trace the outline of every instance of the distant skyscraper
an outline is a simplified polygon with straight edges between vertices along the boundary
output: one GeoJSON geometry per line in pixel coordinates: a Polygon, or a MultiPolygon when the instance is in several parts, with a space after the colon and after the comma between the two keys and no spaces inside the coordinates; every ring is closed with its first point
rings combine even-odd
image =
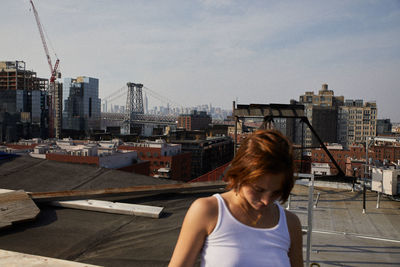
{"type": "Polygon", "coordinates": [[[63,101],[64,105],[63,116],[63,129],[77,130],[82,131],[87,131],[100,129],[100,108],[101,102],[98,96],[99,90],[99,79],[82,76],[75,79],[71,78],[65,78],[63,88],[63,101]]]}
{"type": "MultiPolygon", "coordinates": [[[[299,102],[305,106],[305,114],[313,127],[323,142],[330,142],[332,143],[337,141],[337,107],[343,105],[344,100],[344,96],[334,96],[333,90],[328,90],[328,84],[323,84],[321,89],[318,93],[318,95],[314,95],[314,92],[307,92],[303,95],[300,96],[299,102]]],[[[319,145],[317,139],[312,134],[311,130],[305,127],[304,144],[307,147],[319,145]]]]}

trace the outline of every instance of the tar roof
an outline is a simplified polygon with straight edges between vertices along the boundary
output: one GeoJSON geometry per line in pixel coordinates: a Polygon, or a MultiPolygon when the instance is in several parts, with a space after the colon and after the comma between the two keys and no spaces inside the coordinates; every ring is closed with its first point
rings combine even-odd
{"type": "Polygon", "coordinates": [[[2,160],[0,162],[0,188],[18,190],[20,189],[31,192],[61,191],[63,190],[94,189],[117,188],[139,185],[149,185],[158,184],[177,183],[172,180],[163,179],[132,173],[110,169],[102,168],[92,165],[68,163],[64,163],[33,158],[25,155],[19,157],[2,160]]]}

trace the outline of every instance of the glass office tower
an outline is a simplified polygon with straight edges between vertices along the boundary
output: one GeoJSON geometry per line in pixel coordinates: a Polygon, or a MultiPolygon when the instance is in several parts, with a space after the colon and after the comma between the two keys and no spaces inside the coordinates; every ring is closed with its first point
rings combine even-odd
{"type": "Polygon", "coordinates": [[[72,78],[65,78],[63,88],[63,124],[62,122],[63,129],[73,130],[89,132],[100,129],[100,115],[101,101],[99,98],[99,79],[82,76],[74,79],[72,78]]]}

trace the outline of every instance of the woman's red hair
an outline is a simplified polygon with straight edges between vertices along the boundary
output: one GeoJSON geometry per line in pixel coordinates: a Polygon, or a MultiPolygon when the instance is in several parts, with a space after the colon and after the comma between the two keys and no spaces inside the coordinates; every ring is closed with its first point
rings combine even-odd
{"type": "Polygon", "coordinates": [[[292,143],[280,132],[276,130],[258,130],[245,139],[240,145],[240,147],[229,168],[226,175],[229,181],[228,188],[230,189],[239,190],[242,185],[252,183],[260,177],[266,174],[276,174],[283,173],[285,178],[280,197],[280,200],[283,204],[287,199],[294,185],[294,178],[293,174],[294,170],[292,143]]]}

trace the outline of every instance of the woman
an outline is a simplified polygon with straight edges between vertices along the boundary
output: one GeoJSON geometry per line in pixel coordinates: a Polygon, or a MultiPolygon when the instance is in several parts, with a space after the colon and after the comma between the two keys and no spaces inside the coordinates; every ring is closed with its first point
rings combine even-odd
{"type": "Polygon", "coordinates": [[[193,266],[201,252],[202,266],[303,266],[301,224],[296,215],[283,209],[278,202],[285,203],[294,185],[292,148],[290,142],[279,132],[275,130],[259,130],[248,137],[241,145],[227,173],[229,191],[209,197],[197,199],[191,206],[186,214],[178,240],[169,266],[193,266]]]}

